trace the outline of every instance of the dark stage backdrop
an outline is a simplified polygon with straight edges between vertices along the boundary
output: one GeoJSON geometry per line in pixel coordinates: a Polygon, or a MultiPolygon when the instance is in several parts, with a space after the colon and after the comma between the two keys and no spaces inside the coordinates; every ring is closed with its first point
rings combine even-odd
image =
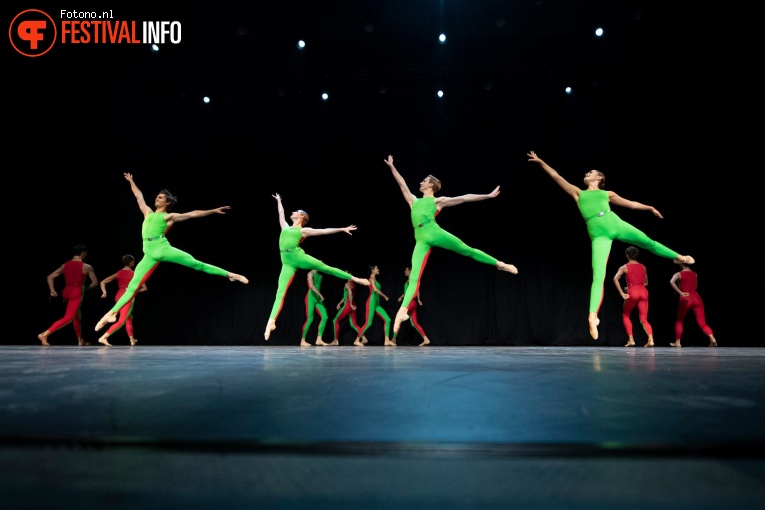
{"type": "MultiPolygon", "coordinates": [[[[613,2],[612,31],[596,44],[582,16],[603,3],[576,1],[578,18],[559,11],[567,2],[496,2],[517,35],[501,36],[498,22],[464,28],[450,15],[454,38],[443,48],[421,36],[431,17],[413,9],[407,19],[400,2],[328,2],[327,12],[301,4],[302,18],[286,23],[281,15],[299,4],[265,2],[249,11],[237,3],[219,2],[204,13],[135,6],[120,18],[181,20],[184,42],[163,47],[158,54],[132,46],[59,46],[40,58],[22,57],[7,44],[3,51],[3,81],[10,86],[6,136],[6,272],[10,278],[4,344],[35,344],[37,335],[64,313],[61,299],[49,299],[45,276],[66,261],[74,244],[84,243],[99,279],[118,271],[122,254],[141,255],[141,215],[122,172],[132,172],[149,204],[163,187],[180,197],[177,212],[231,205],[229,213],[179,223],[169,231],[169,242],[199,259],[249,277],[247,286],[171,264],[161,264],[135,302],[135,333],[141,345],[261,345],[280,270],[275,192],[282,194],[285,210],[306,209],[315,228],[357,225],[355,233],[308,238],[302,245],[309,254],[361,276],[378,264],[382,289],[392,300],[381,304],[394,317],[414,242],[408,207],[383,160],[390,154],[413,192],[428,173],[442,179],[444,197],[502,189],[498,198],[444,209],[438,223],[466,242],[520,268],[515,276],[442,250],[434,250],[422,279],[420,320],[434,345],[592,345],[586,322],[591,271],[589,238],[574,201],[525,155],[533,149],[572,183],[581,184],[585,172],[594,168],[606,173],[608,188],[626,198],[655,206],[665,217],[615,207],[618,215],[669,247],[694,256],[709,323],[721,346],[764,346],[765,341],[755,328],[757,295],[765,279],[759,189],[752,181],[759,154],[741,146],[737,118],[747,106],[744,95],[721,70],[728,36],[709,26],[715,15],[691,9],[692,2],[613,2]],[[316,47],[300,54],[293,42],[308,24],[316,47]],[[373,32],[367,28],[362,10],[376,17],[373,32]],[[317,98],[323,89],[332,94],[326,103],[317,98]],[[445,98],[435,97],[436,86],[444,86],[445,98]],[[562,93],[568,83],[575,84],[572,95],[562,93]]],[[[677,297],[668,283],[678,266],[643,250],[640,260],[648,269],[651,321],[659,347],[672,341],[677,297]]],[[[612,282],[627,245],[616,241],[608,265],[598,345],[622,346],[626,338],[620,315],[622,301],[612,282]]],[[[297,345],[305,315],[306,272],[298,271],[269,344],[297,345]]],[[[95,323],[111,306],[117,283],[111,283],[107,300],[95,289],[87,292],[82,308],[85,339],[96,343],[95,323]]],[[[331,322],[344,282],[326,276],[323,288],[331,322]]],[[[701,347],[708,342],[689,315],[682,344],[701,347]]],[[[77,341],[70,325],[50,337],[52,345],[72,345],[77,341]]],[[[371,344],[382,344],[382,324],[378,317],[367,335],[371,344]]],[[[400,344],[418,343],[412,328],[403,325],[400,344]]],[[[633,318],[638,346],[646,341],[635,311],[633,318]]],[[[344,325],[341,344],[352,344],[354,334],[344,325]]],[[[111,338],[115,345],[128,344],[124,329],[111,338]]],[[[24,7],[6,9],[6,24],[24,7]]],[[[477,15],[489,8],[472,1],[477,15]]],[[[360,309],[369,293],[359,289],[360,309]]],[[[323,340],[333,339],[330,324],[323,340]]]]}

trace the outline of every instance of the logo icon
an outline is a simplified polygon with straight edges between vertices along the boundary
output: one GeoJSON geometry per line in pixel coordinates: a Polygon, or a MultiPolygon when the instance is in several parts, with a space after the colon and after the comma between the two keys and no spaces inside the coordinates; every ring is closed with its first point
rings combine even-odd
{"type": "Polygon", "coordinates": [[[12,45],[16,51],[25,56],[30,57],[37,57],[45,54],[52,48],[56,41],[57,37],[57,28],[52,18],[46,13],[42,11],[34,9],[31,9],[20,12],[11,22],[9,30],[9,37],[12,45]]]}

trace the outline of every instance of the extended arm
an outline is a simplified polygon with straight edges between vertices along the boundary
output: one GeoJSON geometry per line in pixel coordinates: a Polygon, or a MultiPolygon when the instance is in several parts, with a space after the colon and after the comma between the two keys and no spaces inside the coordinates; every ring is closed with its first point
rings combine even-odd
{"type": "Polygon", "coordinates": [[[620,280],[623,275],[627,272],[625,266],[621,266],[614,277],[613,280],[618,292],[621,296],[625,300],[629,298],[629,294],[623,291],[620,285],[620,280]]]}
{"type": "Polygon", "coordinates": [[[639,210],[646,210],[652,212],[656,217],[663,218],[659,211],[652,206],[646,205],[639,202],[628,200],[621,197],[613,192],[609,192],[609,202],[620,206],[632,209],[639,210]]]}
{"type": "Polygon", "coordinates": [[[289,226],[287,222],[285,217],[285,213],[281,199],[281,195],[277,193],[271,196],[277,200],[277,209],[278,211],[280,228],[283,230],[289,226]]]}
{"type": "Polygon", "coordinates": [[[131,189],[137,201],[139,208],[144,216],[152,212],[152,209],[147,205],[145,201],[142,193],[134,182],[133,177],[131,173],[124,173],[125,179],[130,183],[131,189]]]}
{"type": "Polygon", "coordinates": [[[47,281],[49,288],[51,297],[59,296],[54,287],[54,279],[63,273],[64,264],[56,270],[51,273],[47,276],[47,281]]]}
{"type": "Polygon", "coordinates": [[[198,210],[182,213],[170,213],[165,216],[165,220],[169,225],[179,222],[194,218],[199,218],[215,214],[225,214],[225,211],[229,210],[231,206],[223,206],[209,210],[198,210]]]}
{"type": "Polygon", "coordinates": [[[677,280],[681,279],[681,275],[680,272],[674,274],[670,281],[671,286],[680,296],[684,297],[688,297],[689,293],[681,291],[677,284],[676,285],[677,280]]]}
{"type": "Polygon", "coordinates": [[[116,273],[112,275],[102,280],[101,279],[100,286],[102,293],[101,298],[106,298],[107,296],[106,284],[107,284],[116,279],[118,275],[118,273],[116,273]]]}
{"type": "Polygon", "coordinates": [[[456,197],[436,197],[435,201],[438,208],[443,208],[469,202],[475,202],[495,198],[499,193],[499,185],[491,193],[485,194],[468,194],[456,197]]]}
{"type": "Polygon", "coordinates": [[[557,184],[577,201],[581,190],[563,178],[559,173],[540,158],[539,158],[534,151],[530,151],[527,155],[529,157],[529,161],[538,163],[545,171],[549,175],[550,175],[557,184]]]}
{"type": "Polygon", "coordinates": [[[352,235],[351,231],[358,229],[355,225],[349,225],[351,226],[340,228],[329,228],[317,229],[306,227],[302,228],[301,232],[304,237],[312,236],[333,234],[343,232],[352,235]]]}
{"type": "Polygon", "coordinates": [[[412,194],[403,178],[400,174],[395,167],[393,163],[393,158],[390,154],[387,159],[383,161],[389,166],[391,171],[394,178],[398,184],[406,201],[411,207],[414,200],[415,200],[415,196],[412,194]]]}

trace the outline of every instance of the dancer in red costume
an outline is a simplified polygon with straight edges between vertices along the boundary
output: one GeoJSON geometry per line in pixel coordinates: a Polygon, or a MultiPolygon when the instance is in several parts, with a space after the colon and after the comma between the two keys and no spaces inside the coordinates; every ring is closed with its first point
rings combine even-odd
{"type": "Polygon", "coordinates": [[[691,270],[687,264],[680,263],[681,271],[674,274],[670,281],[670,285],[680,295],[678,306],[675,327],[675,342],[669,344],[670,346],[677,347],[681,347],[681,338],[683,331],[683,323],[688,311],[693,310],[697,323],[703,332],[709,337],[710,341],[709,347],[717,347],[718,345],[712,330],[706,323],[704,308],[704,304],[697,290],[698,280],[697,273],[691,270]]]}
{"type": "Polygon", "coordinates": [[[55,289],[54,284],[54,279],[63,273],[66,285],[62,294],[63,299],[66,304],[66,310],[64,316],[39,335],[38,338],[43,346],[49,346],[48,336],[71,322],[78,339],[78,345],[90,345],[82,338],[81,321],[81,307],[84,291],[93,288],[98,284],[98,280],[91,265],[84,263],[87,253],[87,248],[83,245],[76,245],[73,249],[73,258],[48,275],[47,280],[51,298],[59,295],[55,289]],[[85,282],[89,277],[90,281],[89,286],[85,287],[85,282]]]}
{"type": "Polygon", "coordinates": [[[624,251],[628,262],[620,267],[613,279],[615,286],[624,300],[622,318],[624,326],[629,338],[626,347],[634,346],[633,326],[630,317],[631,312],[637,307],[640,321],[648,337],[647,343],[643,347],[654,347],[654,341],[652,328],[648,321],[648,291],[646,287],[648,284],[647,271],[644,265],[638,262],[639,249],[634,246],[630,246],[624,251]],[[620,282],[623,275],[627,284],[623,292],[620,282]]]}
{"type": "MultiPolygon", "coordinates": [[[[118,290],[115,296],[115,303],[119,300],[125,292],[134,274],[135,261],[135,257],[129,254],[127,254],[122,257],[123,268],[119,271],[101,281],[100,285],[102,292],[101,298],[107,298],[106,284],[114,280],[118,281],[118,290]]],[[[99,343],[108,346],[113,345],[108,342],[108,338],[115,332],[124,326],[130,342],[131,346],[136,345],[137,341],[134,336],[133,321],[133,309],[135,300],[132,300],[120,309],[118,320],[98,339],[99,343]]],[[[137,292],[145,292],[147,289],[146,283],[142,283],[137,292]]]]}
{"type": "MultiPolygon", "coordinates": [[[[421,336],[423,340],[418,346],[425,346],[431,343],[425,334],[424,330],[418,321],[417,314],[417,307],[422,305],[419,288],[418,289],[407,310],[411,324],[421,336]]],[[[411,272],[411,268],[406,266],[404,273],[407,279],[404,285],[404,293],[397,299],[401,303],[409,287],[409,279],[411,272]]],[[[392,340],[396,344],[397,333],[394,333],[392,340]]]]}
{"type": "Polygon", "coordinates": [[[345,282],[343,297],[336,307],[338,311],[333,321],[334,339],[329,345],[338,346],[339,344],[340,323],[347,315],[349,318],[349,323],[352,328],[358,335],[360,329],[357,322],[357,307],[355,303],[355,296],[356,284],[352,279],[345,282]]]}

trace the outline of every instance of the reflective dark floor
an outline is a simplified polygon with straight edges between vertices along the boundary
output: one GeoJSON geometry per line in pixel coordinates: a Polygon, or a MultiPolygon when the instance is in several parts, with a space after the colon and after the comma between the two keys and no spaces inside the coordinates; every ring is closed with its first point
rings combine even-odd
{"type": "Polygon", "coordinates": [[[0,480],[1,508],[439,508],[765,508],[765,460],[760,450],[765,444],[765,348],[468,347],[138,347],[0,347],[0,480]]]}

